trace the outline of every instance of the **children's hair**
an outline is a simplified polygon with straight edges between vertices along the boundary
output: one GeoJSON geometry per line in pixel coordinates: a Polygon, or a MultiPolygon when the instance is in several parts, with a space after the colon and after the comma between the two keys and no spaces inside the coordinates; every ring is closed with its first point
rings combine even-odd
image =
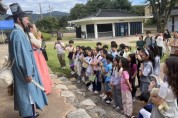
{"type": "Polygon", "coordinates": [[[96,45],[99,46],[97,45],[102,45],[102,43],[101,42],[97,42],[96,45]]]}
{"type": "Polygon", "coordinates": [[[69,40],[69,44],[74,43],[74,41],[73,40],[69,40]]]}
{"type": "Polygon", "coordinates": [[[96,51],[99,52],[101,50],[97,47],[95,47],[96,51]]]}
{"type": "Polygon", "coordinates": [[[87,50],[92,50],[90,46],[88,46],[84,49],[87,50]]]}
{"type": "Polygon", "coordinates": [[[125,49],[125,43],[124,45],[123,43],[119,45],[120,49],[123,50],[125,49]]]}
{"type": "Polygon", "coordinates": [[[125,48],[129,48],[127,49],[131,50],[131,47],[129,46],[125,46],[125,48]]]}
{"type": "Polygon", "coordinates": [[[114,43],[110,46],[113,48],[117,48],[119,46],[115,43],[114,43]]]}
{"type": "Polygon", "coordinates": [[[148,56],[149,56],[148,60],[152,62],[154,68],[155,66],[155,61],[153,52],[151,50],[143,49],[142,48],[141,52],[147,55],[148,56]]]}
{"type": "Polygon", "coordinates": [[[80,48],[84,51],[85,51],[85,46],[81,46],[80,48]]]}
{"type": "Polygon", "coordinates": [[[122,67],[124,71],[128,71],[129,72],[130,71],[129,62],[126,58],[121,58],[122,67]]]}
{"type": "Polygon", "coordinates": [[[62,40],[62,37],[58,37],[57,40],[62,40]]]}
{"type": "Polygon", "coordinates": [[[77,47],[80,48],[79,44],[78,46],[77,44],[76,49],[77,47]]]}
{"type": "Polygon", "coordinates": [[[130,59],[131,57],[131,62],[130,67],[132,68],[135,63],[136,65],[136,57],[134,53],[133,54],[129,54],[130,59]]]}
{"type": "Polygon", "coordinates": [[[156,46],[150,46],[150,49],[153,53],[155,58],[157,56],[161,57],[161,55],[159,47],[155,45],[156,46]]]}
{"type": "Polygon", "coordinates": [[[108,61],[113,62],[113,56],[111,54],[107,54],[106,56],[106,60],[110,60],[108,61]]]}
{"type": "Polygon", "coordinates": [[[178,78],[177,80],[178,74],[178,57],[172,56],[168,58],[167,58],[165,62],[166,65],[168,69],[167,77],[168,77],[167,81],[169,85],[172,89],[174,94],[176,97],[177,99],[178,97],[178,78]]]}
{"type": "Polygon", "coordinates": [[[103,54],[107,55],[108,53],[108,51],[107,50],[103,48],[103,50],[102,48],[103,54]]]}
{"type": "Polygon", "coordinates": [[[115,59],[117,62],[118,64],[120,61],[123,57],[119,57],[118,54],[115,58],[115,59]]]}
{"type": "Polygon", "coordinates": [[[141,35],[140,36],[143,40],[143,35],[141,35]]]}
{"type": "Polygon", "coordinates": [[[103,48],[108,49],[108,45],[103,45],[103,48]]]}
{"type": "Polygon", "coordinates": [[[147,29],[146,34],[151,34],[151,32],[152,31],[148,30],[147,29]]]}
{"type": "Polygon", "coordinates": [[[114,41],[111,41],[111,45],[114,44],[118,44],[114,41]]]}

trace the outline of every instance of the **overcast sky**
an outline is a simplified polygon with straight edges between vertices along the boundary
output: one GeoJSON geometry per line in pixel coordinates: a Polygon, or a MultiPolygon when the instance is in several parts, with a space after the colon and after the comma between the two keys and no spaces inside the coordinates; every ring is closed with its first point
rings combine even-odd
{"type": "MultiPolygon", "coordinates": [[[[45,13],[47,12],[49,8],[49,4],[50,4],[52,8],[53,6],[53,11],[69,12],[67,13],[69,13],[71,8],[75,6],[76,3],[85,3],[88,1],[86,0],[3,0],[3,2],[5,5],[9,5],[15,2],[18,3],[19,3],[23,10],[31,10],[35,13],[40,13],[39,4],[40,2],[42,7],[42,12],[45,13]]],[[[144,0],[129,0],[134,4],[142,4],[144,0]]],[[[8,14],[11,14],[10,10],[8,10],[8,14]]]]}

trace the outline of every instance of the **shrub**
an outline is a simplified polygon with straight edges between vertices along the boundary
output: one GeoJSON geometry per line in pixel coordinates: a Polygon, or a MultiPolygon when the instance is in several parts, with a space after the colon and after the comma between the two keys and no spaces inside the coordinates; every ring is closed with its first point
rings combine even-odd
{"type": "Polygon", "coordinates": [[[51,40],[52,37],[51,34],[43,32],[42,33],[43,37],[45,41],[49,40],[47,41],[51,40]]]}

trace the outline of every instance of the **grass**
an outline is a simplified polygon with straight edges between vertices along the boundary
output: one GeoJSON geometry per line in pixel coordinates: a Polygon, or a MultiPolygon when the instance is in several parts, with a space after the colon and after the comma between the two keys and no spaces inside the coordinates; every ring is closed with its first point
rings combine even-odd
{"type": "MultiPolygon", "coordinates": [[[[46,48],[48,56],[48,65],[54,73],[59,74],[63,74],[68,77],[69,77],[70,73],[69,62],[67,55],[68,57],[68,53],[66,50],[65,54],[66,66],[66,70],[62,70],[59,63],[57,56],[57,53],[55,49],[54,51],[54,45],[52,44],[47,44],[47,48],[46,48]]],[[[75,41],[74,46],[80,45],[85,46],[89,46],[93,48],[94,46],[95,48],[96,43],[91,41],[75,41]]]]}
{"type": "MultiPolygon", "coordinates": [[[[58,62],[57,53],[55,49],[54,51],[54,42],[53,44],[49,43],[49,45],[47,42],[47,49],[46,47],[48,56],[49,61],[48,59],[48,64],[52,71],[57,74],[63,74],[67,76],[68,78],[70,74],[69,61],[67,55],[68,57],[68,52],[65,52],[66,68],[66,70],[62,70],[60,67],[59,60],[58,62]]],[[[75,36],[70,34],[71,35],[64,35],[63,40],[64,43],[67,44],[69,40],[73,39],[74,41],[74,46],[80,45],[81,46],[89,46],[93,48],[96,46],[96,42],[89,41],[85,40],[82,40],[74,39],[75,36]]],[[[163,63],[168,56],[167,55],[165,56],[161,59],[161,63],[163,63]]],[[[132,52],[136,49],[135,46],[132,46],[132,51],[130,52],[132,52]]],[[[55,37],[50,41],[54,41],[52,42],[56,41],[56,37],[55,37]]],[[[135,42],[130,42],[133,43],[135,44],[135,42]]],[[[104,42],[102,42],[103,44],[104,46],[104,42]]]]}

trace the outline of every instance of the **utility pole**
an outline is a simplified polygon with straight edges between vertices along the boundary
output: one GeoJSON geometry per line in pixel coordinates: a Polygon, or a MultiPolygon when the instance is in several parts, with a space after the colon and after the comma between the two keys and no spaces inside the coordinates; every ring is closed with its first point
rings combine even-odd
{"type": "Polygon", "coordinates": [[[50,15],[50,18],[52,16],[51,13],[53,10],[53,6],[52,8],[50,4],[49,3],[49,7],[48,11],[50,15]]]}
{"type": "Polygon", "coordinates": [[[42,12],[41,3],[39,3],[40,11],[41,20],[43,17],[42,16],[42,12]]]}

